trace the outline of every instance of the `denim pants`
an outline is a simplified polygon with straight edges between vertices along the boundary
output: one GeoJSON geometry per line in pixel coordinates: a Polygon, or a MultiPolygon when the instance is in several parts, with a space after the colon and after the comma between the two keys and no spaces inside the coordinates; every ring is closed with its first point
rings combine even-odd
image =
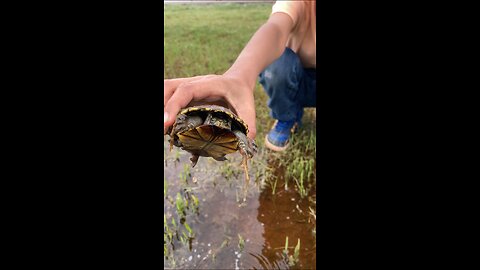
{"type": "Polygon", "coordinates": [[[269,97],[267,104],[271,111],[271,117],[281,121],[300,121],[303,114],[303,108],[308,107],[316,107],[316,69],[305,69],[302,65],[300,59],[297,54],[293,52],[290,48],[286,48],[282,56],[264,70],[259,76],[259,81],[269,97]]]}

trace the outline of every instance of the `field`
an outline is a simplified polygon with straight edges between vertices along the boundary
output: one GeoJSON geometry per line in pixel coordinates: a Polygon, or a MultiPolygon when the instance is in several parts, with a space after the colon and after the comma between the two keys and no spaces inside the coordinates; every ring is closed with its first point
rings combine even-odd
{"type": "MultiPolygon", "coordinates": [[[[264,148],[264,138],[273,123],[266,105],[268,98],[258,83],[255,94],[257,121],[257,143],[260,151],[249,163],[251,180],[245,203],[241,200],[244,177],[239,154],[233,154],[223,163],[201,157],[195,168],[190,168],[188,154],[177,148],[170,152],[165,137],[164,218],[164,261],[167,268],[280,268],[305,269],[314,268],[316,244],[316,148],[316,109],[307,109],[302,121],[303,125],[295,136],[288,151],[284,153],[275,153],[264,148]]],[[[222,74],[234,62],[236,57],[259,26],[267,20],[271,9],[271,4],[256,4],[171,5],[165,5],[164,38],[164,79],[209,74],[222,74]]]]}

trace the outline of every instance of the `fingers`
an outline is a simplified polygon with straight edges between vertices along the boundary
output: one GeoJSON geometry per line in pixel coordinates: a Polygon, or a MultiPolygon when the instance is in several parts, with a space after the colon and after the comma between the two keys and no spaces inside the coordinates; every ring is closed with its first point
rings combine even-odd
{"type": "MultiPolygon", "coordinates": [[[[170,79],[164,80],[164,134],[166,134],[168,127],[172,125],[180,108],[175,104],[169,106],[174,108],[170,108],[167,112],[166,107],[167,105],[174,94],[181,85],[195,80],[200,77],[190,77],[186,78],[170,79]]],[[[188,98],[188,96],[184,98],[188,98]]]]}
{"type": "MultiPolygon", "coordinates": [[[[248,131],[247,138],[248,136],[251,140],[255,139],[256,133],[256,116],[254,107],[250,107],[244,106],[246,107],[241,107],[236,109],[240,118],[244,120],[248,127],[248,131]]],[[[245,105],[247,104],[242,104],[245,105]]]]}
{"type": "MultiPolygon", "coordinates": [[[[255,103],[254,99],[253,90],[252,92],[247,85],[237,90],[228,92],[227,101],[230,103],[237,114],[248,126],[248,132],[247,137],[253,140],[256,136],[256,120],[255,103]]],[[[239,85],[242,83],[238,81],[234,81],[234,85],[239,85]]]]}
{"type": "Polygon", "coordinates": [[[236,80],[227,80],[223,77],[218,75],[209,75],[191,78],[164,80],[165,93],[164,94],[164,131],[174,123],[177,115],[181,109],[198,102],[210,102],[214,103],[218,101],[226,101],[237,114],[248,126],[249,131],[247,135],[250,139],[254,139],[256,135],[256,129],[255,110],[253,93],[246,87],[236,80]]]}
{"type": "Polygon", "coordinates": [[[194,80],[196,78],[181,78],[177,79],[170,79],[164,80],[164,107],[171,97],[177,88],[177,87],[183,83],[194,80]]]}
{"type": "Polygon", "coordinates": [[[198,78],[195,80],[185,81],[179,84],[178,85],[164,105],[164,128],[169,126],[173,124],[175,120],[175,116],[178,114],[181,109],[186,107],[194,100],[201,100],[212,101],[220,99],[224,95],[224,91],[222,87],[218,87],[218,85],[207,78],[211,77],[207,77],[202,78],[198,78]]]}
{"type": "Polygon", "coordinates": [[[164,107],[168,101],[173,94],[175,90],[178,86],[180,83],[179,81],[175,80],[164,80],[164,107]]]}
{"type": "Polygon", "coordinates": [[[179,87],[171,96],[168,101],[165,105],[164,110],[164,128],[171,126],[174,122],[176,116],[182,108],[186,107],[192,99],[192,90],[181,90],[184,88],[179,87]]]}
{"type": "Polygon", "coordinates": [[[175,87],[172,84],[165,81],[164,82],[164,107],[172,95],[173,95],[175,87]]]}

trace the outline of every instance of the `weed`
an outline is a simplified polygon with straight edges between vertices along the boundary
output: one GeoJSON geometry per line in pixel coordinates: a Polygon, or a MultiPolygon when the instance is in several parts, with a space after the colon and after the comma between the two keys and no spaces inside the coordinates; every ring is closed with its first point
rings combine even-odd
{"type": "Polygon", "coordinates": [[[220,171],[221,173],[227,181],[233,177],[235,177],[238,175],[238,171],[231,162],[223,162],[220,168],[220,171]]]}
{"type": "Polygon", "coordinates": [[[192,230],[189,225],[185,222],[183,223],[185,224],[183,224],[186,229],[188,232],[188,238],[194,238],[194,234],[192,230]]]}
{"type": "Polygon", "coordinates": [[[191,178],[191,165],[187,163],[186,162],[183,166],[183,170],[180,174],[180,178],[183,184],[184,183],[186,186],[188,183],[188,179],[191,178]]]}
{"type": "Polygon", "coordinates": [[[178,214],[182,217],[184,217],[186,215],[185,208],[185,204],[183,199],[179,192],[178,194],[177,192],[176,201],[176,207],[178,214]]]}
{"type": "Polygon", "coordinates": [[[166,198],[168,193],[168,183],[165,176],[164,177],[164,198],[166,198]]]}
{"type": "Polygon", "coordinates": [[[243,238],[239,233],[238,236],[239,240],[238,245],[240,252],[242,252],[244,248],[245,244],[245,240],[243,238]]]}
{"type": "Polygon", "coordinates": [[[309,213],[314,219],[316,222],[316,214],[315,210],[310,207],[309,206],[309,211],[310,209],[309,213]]]}
{"type": "Polygon", "coordinates": [[[300,239],[298,239],[297,244],[294,250],[294,253],[292,258],[289,257],[290,266],[292,266],[296,264],[297,262],[298,264],[300,252],[300,239]]]}
{"type": "Polygon", "coordinates": [[[290,247],[288,245],[288,236],[286,237],[285,246],[283,252],[284,257],[287,262],[289,266],[293,266],[297,264],[299,262],[300,250],[300,239],[298,239],[297,244],[294,249],[294,251],[293,255],[289,255],[289,249],[290,247]]]}
{"type": "Polygon", "coordinates": [[[283,254],[287,256],[288,256],[288,237],[287,235],[285,242],[285,249],[284,247],[283,254]]]}
{"type": "Polygon", "coordinates": [[[194,195],[193,194],[189,197],[191,197],[193,201],[193,204],[195,213],[199,214],[199,202],[198,198],[194,195]]]}

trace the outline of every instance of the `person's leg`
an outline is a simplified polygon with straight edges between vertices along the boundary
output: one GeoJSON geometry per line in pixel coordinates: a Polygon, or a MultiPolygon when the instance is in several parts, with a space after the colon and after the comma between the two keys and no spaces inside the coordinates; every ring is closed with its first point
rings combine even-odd
{"type": "Polygon", "coordinates": [[[302,105],[304,108],[307,107],[316,107],[316,91],[317,93],[316,84],[316,69],[305,69],[304,72],[304,76],[302,79],[301,87],[302,95],[302,105]]]}
{"type": "Polygon", "coordinates": [[[268,105],[271,110],[271,115],[276,121],[273,128],[266,136],[266,146],[271,149],[277,151],[284,151],[288,146],[289,139],[291,134],[301,119],[305,105],[311,105],[312,101],[308,100],[310,95],[311,91],[306,91],[305,87],[311,88],[311,83],[302,65],[298,56],[291,49],[287,48],[282,56],[264,70],[260,75],[260,82],[269,97],[268,105]]]}
{"type": "Polygon", "coordinates": [[[269,97],[268,103],[267,104],[271,111],[271,117],[279,121],[288,122],[299,120],[298,115],[301,110],[302,100],[299,92],[301,84],[301,80],[304,75],[304,69],[299,58],[290,48],[286,48],[282,56],[269,66],[261,73],[259,82],[263,87],[269,97]]]}

